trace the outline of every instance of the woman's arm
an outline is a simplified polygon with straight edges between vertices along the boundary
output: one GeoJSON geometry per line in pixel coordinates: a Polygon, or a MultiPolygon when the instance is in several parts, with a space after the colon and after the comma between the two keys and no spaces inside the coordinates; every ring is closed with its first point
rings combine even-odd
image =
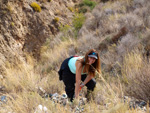
{"type": "Polygon", "coordinates": [[[87,75],[87,76],[83,83],[84,85],[88,83],[93,77],[92,75],[87,75]]]}
{"type": "Polygon", "coordinates": [[[80,90],[79,92],[80,88],[81,78],[82,64],[80,62],[76,62],[76,77],[75,90],[75,98],[78,98],[79,96],[79,94],[80,90]]]}

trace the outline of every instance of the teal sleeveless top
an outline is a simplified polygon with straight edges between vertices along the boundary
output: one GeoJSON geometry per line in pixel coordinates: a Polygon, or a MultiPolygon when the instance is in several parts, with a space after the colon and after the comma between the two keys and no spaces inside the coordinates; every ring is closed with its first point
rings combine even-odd
{"type": "MultiPolygon", "coordinates": [[[[74,74],[76,74],[76,68],[75,64],[78,59],[79,58],[83,58],[83,56],[78,56],[80,57],[74,57],[69,60],[68,64],[70,71],[74,74]]],[[[83,73],[84,65],[82,69],[81,75],[86,74],[88,73],[83,73]]]]}

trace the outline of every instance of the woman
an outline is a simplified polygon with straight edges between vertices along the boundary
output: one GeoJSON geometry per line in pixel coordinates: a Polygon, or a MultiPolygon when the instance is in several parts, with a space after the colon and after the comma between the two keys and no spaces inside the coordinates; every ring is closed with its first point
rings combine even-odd
{"type": "Polygon", "coordinates": [[[87,89],[91,91],[93,91],[95,87],[96,83],[94,78],[95,74],[96,71],[100,72],[100,57],[97,51],[93,49],[91,49],[86,53],[84,57],[82,56],[71,56],[71,57],[66,59],[62,64],[60,69],[58,73],[59,73],[59,79],[64,81],[65,86],[65,90],[68,97],[72,101],[74,97],[78,99],[80,90],[85,86],[87,86],[87,89]],[[83,81],[82,83],[80,82],[83,81]]]}

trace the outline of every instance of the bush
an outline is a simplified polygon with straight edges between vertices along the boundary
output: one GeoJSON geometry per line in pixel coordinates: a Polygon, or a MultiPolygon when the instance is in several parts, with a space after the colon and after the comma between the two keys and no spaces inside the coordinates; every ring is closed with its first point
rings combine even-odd
{"type": "Polygon", "coordinates": [[[96,2],[88,0],[83,0],[83,4],[90,7],[92,9],[96,6],[96,2]]]}
{"type": "Polygon", "coordinates": [[[68,9],[72,12],[74,12],[74,9],[72,7],[68,7],[68,9]]]}
{"type": "Polygon", "coordinates": [[[78,31],[82,26],[85,20],[85,18],[83,14],[82,13],[78,13],[74,15],[76,16],[73,18],[73,25],[76,31],[77,30],[78,31]]]}
{"type": "Polygon", "coordinates": [[[54,20],[56,23],[59,22],[59,18],[57,17],[55,17],[54,20]]]}
{"type": "Polygon", "coordinates": [[[11,26],[14,26],[16,24],[13,22],[11,22],[11,26]]]}
{"type": "Polygon", "coordinates": [[[87,8],[83,7],[79,9],[79,13],[85,13],[89,10],[87,8]]]}
{"type": "Polygon", "coordinates": [[[79,9],[79,13],[85,13],[91,10],[95,7],[97,3],[93,1],[89,0],[83,0],[82,2],[75,6],[75,7],[79,9]]]}
{"type": "Polygon", "coordinates": [[[61,25],[59,28],[59,30],[65,33],[71,28],[68,24],[64,25],[61,25]]]}
{"type": "Polygon", "coordinates": [[[130,96],[134,97],[138,99],[141,99],[147,102],[148,101],[150,101],[150,92],[149,94],[150,88],[150,75],[149,77],[150,71],[150,63],[146,61],[148,60],[146,59],[144,59],[140,53],[134,52],[132,53],[131,53],[125,57],[124,62],[123,68],[122,72],[123,72],[124,79],[126,83],[125,90],[126,88],[126,94],[130,96]]]}
{"type": "Polygon", "coordinates": [[[41,7],[35,2],[33,2],[30,4],[33,9],[38,12],[42,11],[41,10],[41,7]]]}

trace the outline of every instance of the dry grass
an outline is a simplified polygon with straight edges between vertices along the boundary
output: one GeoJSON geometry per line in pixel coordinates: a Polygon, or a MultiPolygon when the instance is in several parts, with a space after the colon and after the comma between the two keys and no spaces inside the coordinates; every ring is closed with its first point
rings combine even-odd
{"type": "MultiPolygon", "coordinates": [[[[44,92],[40,93],[39,88],[42,88],[45,92],[46,93],[56,93],[56,92],[60,94],[64,92],[64,87],[63,83],[58,80],[58,75],[56,71],[52,69],[49,69],[49,65],[50,67],[55,62],[59,64],[58,59],[59,61],[63,54],[65,58],[66,57],[68,56],[68,51],[67,49],[70,44],[70,43],[66,41],[59,44],[59,46],[53,48],[56,48],[54,49],[48,49],[43,52],[43,54],[42,59],[43,57],[42,63],[38,64],[29,56],[27,56],[27,64],[18,65],[17,69],[10,67],[12,66],[7,66],[9,67],[6,72],[7,72],[7,76],[5,78],[2,82],[6,89],[7,94],[4,94],[7,96],[8,100],[1,110],[3,112],[6,108],[9,111],[13,111],[17,113],[21,113],[34,112],[38,105],[42,105],[47,107],[49,110],[49,112],[67,112],[65,113],[71,112],[73,111],[70,111],[70,106],[68,105],[64,107],[58,104],[56,105],[49,100],[42,98],[44,94],[44,92]],[[44,73],[41,71],[44,69],[48,69],[50,70],[48,72],[44,73]],[[61,53],[62,51],[62,55],[58,54],[59,53],[61,53]],[[63,49],[66,48],[65,50],[63,49]]],[[[106,73],[103,73],[103,76],[97,74],[97,86],[94,92],[94,100],[92,100],[85,105],[85,112],[89,113],[94,112],[96,113],[101,112],[107,113],[108,112],[124,112],[128,110],[128,106],[127,105],[123,106],[124,105],[121,98],[123,97],[122,87],[119,78],[115,77],[113,78],[106,73]]],[[[53,67],[56,66],[55,64],[53,67]]]]}
{"type": "Polygon", "coordinates": [[[68,113],[70,109],[69,110],[69,106],[63,107],[63,106],[58,104],[54,104],[53,102],[48,99],[40,98],[42,97],[38,94],[34,92],[27,92],[23,93],[17,94],[6,95],[8,99],[7,104],[3,105],[0,110],[1,111],[4,113],[8,112],[23,113],[34,113],[38,107],[38,105],[40,105],[44,106],[48,109],[47,111],[48,113],[59,112],[68,113]]]}
{"type": "MultiPolygon", "coordinates": [[[[72,32],[67,31],[67,34],[58,34],[53,40],[49,40],[47,44],[42,47],[41,52],[41,62],[35,62],[32,57],[26,56],[27,63],[18,64],[17,68],[12,67],[8,62],[5,77],[0,79],[0,84],[4,86],[5,88],[3,95],[7,95],[7,102],[0,107],[0,112],[6,113],[4,112],[27,113],[33,113],[39,104],[48,107],[48,113],[58,112],[69,113],[74,112],[75,108],[71,111],[70,105],[63,106],[59,104],[55,104],[50,100],[41,97],[46,93],[51,94],[56,93],[56,92],[60,94],[64,92],[64,87],[63,83],[59,80],[57,72],[62,61],[69,56],[77,54],[82,56],[90,48],[97,48],[101,41],[108,37],[113,37],[114,33],[120,29],[124,23],[123,23],[125,19],[129,22],[125,23],[130,32],[134,31],[134,25],[138,28],[135,33],[141,30],[143,23],[142,18],[137,19],[138,15],[137,16],[135,12],[133,15],[131,13],[127,14],[127,10],[131,4],[131,0],[121,1],[123,0],[117,0],[120,2],[108,2],[108,4],[103,4],[96,7],[90,15],[88,20],[85,23],[79,33],[82,37],[76,41],[72,32]],[[111,8],[116,14],[115,16],[113,13],[108,15],[106,10],[111,8]],[[105,12],[100,12],[101,8],[105,11],[105,12]],[[126,4],[122,7],[123,2],[126,4]]],[[[89,113],[136,113],[141,111],[133,109],[129,109],[129,105],[123,102],[124,90],[125,90],[127,94],[146,101],[150,99],[149,91],[150,81],[149,75],[150,71],[150,66],[138,51],[129,54],[125,57],[123,61],[122,72],[125,78],[123,82],[127,83],[127,87],[124,87],[120,80],[120,73],[115,72],[111,74],[102,69],[102,75],[97,73],[97,84],[94,92],[93,93],[94,99],[88,102],[84,107],[84,112],[89,113]]],[[[136,35],[132,35],[128,34],[120,41],[119,46],[115,44],[108,46],[108,52],[101,57],[102,61],[105,65],[111,65],[111,69],[112,68],[116,69],[115,65],[122,53],[126,54],[128,50],[127,51],[127,46],[133,49],[138,42],[136,35]]],[[[84,88],[82,93],[86,94],[86,89],[84,88]]]]}
{"type": "Polygon", "coordinates": [[[6,75],[4,76],[4,80],[2,80],[2,82],[5,87],[7,91],[7,92],[11,92],[15,93],[23,91],[35,91],[35,87],[39,80],[40,79],[34,71],[34,67],[32,66],[34,66],[33,62],[30,62],[32,60],[28,56],[28,60],[31,64],[26,64],[25,62],[21,64],[18,64],[16,67],[18,68],[15,68],[8,63],[6,68],[7,68],[5,72],[6,75]]]}
{"type": "MultiPolygon", "coordinates": [[[[13,68],[7,69],[7,75],[3,82],[3,84],[6,88],[7,93],[5,94],[7,97],[7,101],[5,105],[4,103],[1,109],[2,112],[6,112],[13,111],[11,112],[21,113],[34,112],[38,105],[42,105],[47,107],[50,113],[53,112],[59,112],[68,113],[72,112],[69,103],[68,105],[64,107],[64,106],[58,104],[54,104],[53,102],[42,97],[41,93],[39,91],[39,87],[41,87],[47,93],[56,93],[56,92],[60,94],[64,92],[64,87],[63,83],[58,80],[58,76],[56,71],[51,71],[48,73],[44,75],[42,75],[37,67],[35,69],[36,62],[33,61],[31,57],[28,57],[28,64],[25,64],[21,66],[17,70],[13,68]]],[[[128,111],[128,105],[124,104],[122,98],[124,96],[123,93],[122,86],[118,77],[113,77],[106,73],[103,73],[103,75],[97,74],[97,86],[93,94],[94,95],[94,99],[87,103],[84,107],[85,107],[84,111],[87,113],[93,113],[91,112],[100,113],[98,112],[107,113],[124,113],[128,111]]],[[[135,110],[130,110],[131,113],[134,113],[135,110]]],[[[47,68],[46,65],[43,65],[43,68],[47,68]]],[[[49,60],[53,58],[51,55],[49,60]]],[[[57,50],[62,50],[59,48],[57,48],[57,50]]],[[[53,51],[55,56],[56,53],[53,51]]],[[[75,110],[74,108],[73,111],[75,110]]]]}
{"type": "Polygon", "coordinates": [[[127,83],[126,88],[126,93],[131,96],[135,97],[135,98],[143,100],[147,102],[150,101],[150,94],[149,96],[150,87],[149,89],[150,83],[150,79],[149,75],[150,71],[150,65],[148,61],[147,63],[147,59],[142,56],[141,52],[137,51],[136,51],[134,52],[133,52],[129,54],[125,57],[124,64],[122,70],[124,76],[127,83]]]}
{"type": "Polygon", "coordinates": [[[0,81],[5,88],[2,95],[5,95],[7,100],[6,104],[3,104],[0,109],[2,109],[0,111],[4,113],[5,112],[27,113],[32,112],[30,113],[34,112],[38,105],[40,105],[40,104],[47,107],[50,111],[48,112],[53,112],[57,111],[57,110],[62,112],[64,109],[65,108],[60,109],[62,106],[57,105],[59,106],[53,107],[55,106],[53,102],[49,100],[47,100],[41,97],[46,93],[50,94],[56,93],[56,92],[61,94],[62,93],[64,88],[62,83],[60,81],[59,83],[57,72],[52,72],[44,76],[37,72],[40,72],[34,68],[37,63],[29,56],[27,56],[27,63],[20,64],[15,68],[12,67],[11,64],[7,65],[6,74],[5,72],[6,76],[2,79],[0,79],[0,81]],[[43,89],[42,91],[40,90],[43,89]]]}

